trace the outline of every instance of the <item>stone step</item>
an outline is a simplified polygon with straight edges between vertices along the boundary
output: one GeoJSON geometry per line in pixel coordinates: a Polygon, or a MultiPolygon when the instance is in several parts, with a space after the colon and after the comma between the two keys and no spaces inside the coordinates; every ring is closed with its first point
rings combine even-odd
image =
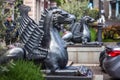
{"type": "Polygon", "coordinates": [[[93,79],[91,80],[111,80],[111,77],[106,73],[105,73],[102,71],[100,66],[98,65],[100,64],[83,64],[73,63],[72,66],[85,66],[90,69],[92,70],[93,74],[93,79]]]}

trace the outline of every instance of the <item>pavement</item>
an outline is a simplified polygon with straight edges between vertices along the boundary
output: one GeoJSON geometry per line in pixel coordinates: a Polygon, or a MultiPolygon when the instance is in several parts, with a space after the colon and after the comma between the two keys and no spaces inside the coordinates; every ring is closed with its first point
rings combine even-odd
{"type": "MultiPolygon", "coordinates": [[[[72,66],[83,66],[83,65],[87,67],[92,70],[93,74],[93,80],[118,80],[116,79],[111,78],[108,74],[102,71],[100,66],[98,65],[100,64],[84,64],[72,63],[72,66]]],[[[120,80],[120,79],[119,78],[119,80],[120,80]]]]}

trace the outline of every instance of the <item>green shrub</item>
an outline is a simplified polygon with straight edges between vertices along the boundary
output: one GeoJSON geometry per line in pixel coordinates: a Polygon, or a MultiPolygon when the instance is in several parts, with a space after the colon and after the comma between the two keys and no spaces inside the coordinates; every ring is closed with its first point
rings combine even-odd
{"type": "Polygon", "coordinates": [[[97,19],[99,15],[99,10],[94,8],[91,10],[88,8],[88,1],[87,0],[81,1],[83,0],[79,1],[81,0],[73,0],[75,1],[68,2],[61,4],[61,6],[60,7],[65,10],[72,14],[74,14],[77,18],[78,19],[82,18],[81,17],[86,15],[94,18],[95,19],[97,19]]]}
{"type": "Polygon", "coordinates": [[[11,9],[5,13],[2,12],[7,8],[7,7],[9,4],[4,2],[4,0],[0,0],[0,38],[2,38],[3,39],[5,34],[6,26],[5,28],[4,21],[7,19],[5,18],[11,15],[11,9]]]}
{"type": "Polygon", "coordinates": [[[62,0],[49,0],[51,1],[55,1],[57,4],[59,6],[66,1],[62,0]]]}
{"type": "MultiPolygon", "coordinates": [[[[8,2],[5,0],[0,0],[0,38],[3,39],[4,39],[6,32],[6,26],[4,25],[4,21],[5,22],[7,17],[12,16],[10,15],[14,14],[15,21],[16,20],[17,20],[19,15],[18,8],[18,4],[22,4],[23,0],[15,0],[14,4],[13,2],[15,8],[13,9],[14,8],[9,8],[10,4],[8,0],[8,2]],[[8,9],[10,10],[5,11],[3,10],[8,9]],[[14,12],[15,13],[13,13],[13,12],[14,12]]],[[[18,26],[18,25],[17,24],[17,26],[18,26]]]]}
{"type": "Polygon", "coordinates": [[[74,1],[68,2],[61,4],[60,8],[61,8],[70,13],[75,15],[77,18],[78,19],[79,19],[84,15],[86,14],[86,10],[87,12],[88,10],[87,6],[88,2],[87,0],[81,1],[83,2],[75,0],[74,1]]]}
{"type": "Polygon", "coordinates": [[[42,73],[40,71],[40,67],[39,69],[36,65],[35,66],[33,62],[23,61],[24,60],[19,60],[15,62],[13,63],[15,64],[10,65],[12,64],[7,65],[7,68],[5,68],[5,71],[8,67],[8,70],[1,73],[0,74],[0,80],[44,80],[42,73]]]}
{"type": "Polygon", "coordinates": [[[99,10],[98,9],[94,9],[90,10],[90,8],[87,13],[87,15],[95,19],[98,19],[99,15],[99,10]]]}

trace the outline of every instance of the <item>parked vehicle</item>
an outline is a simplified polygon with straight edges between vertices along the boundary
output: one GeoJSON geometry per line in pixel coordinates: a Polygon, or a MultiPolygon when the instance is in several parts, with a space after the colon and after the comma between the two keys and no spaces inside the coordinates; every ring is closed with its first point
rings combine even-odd
{"type": "Polygon", "coordinates": [[[114,46],[109,45],[111,46],[106,46],[105,50],[100,53],[99,62],[100,60],[100,66],[102,69],[103,70],[107,73],[112,77],[115,78],[119,78],[120,80],[120,43],[118,43],[114,46]]]}

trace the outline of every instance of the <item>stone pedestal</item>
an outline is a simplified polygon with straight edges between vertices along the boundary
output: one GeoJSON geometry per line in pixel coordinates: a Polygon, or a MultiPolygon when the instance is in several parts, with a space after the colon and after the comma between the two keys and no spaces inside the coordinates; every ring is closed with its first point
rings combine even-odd
{"type": "Polygon", "coordinates": [[[72,46],[74,47],[69,47],[67,48],[68,52],[69,60],[75,62],[73,63],[86,64],[99,64],[99,58],[100,52],[104,50],[105,47],[104,46],[98,47],[76,47],[72,46]]]}

